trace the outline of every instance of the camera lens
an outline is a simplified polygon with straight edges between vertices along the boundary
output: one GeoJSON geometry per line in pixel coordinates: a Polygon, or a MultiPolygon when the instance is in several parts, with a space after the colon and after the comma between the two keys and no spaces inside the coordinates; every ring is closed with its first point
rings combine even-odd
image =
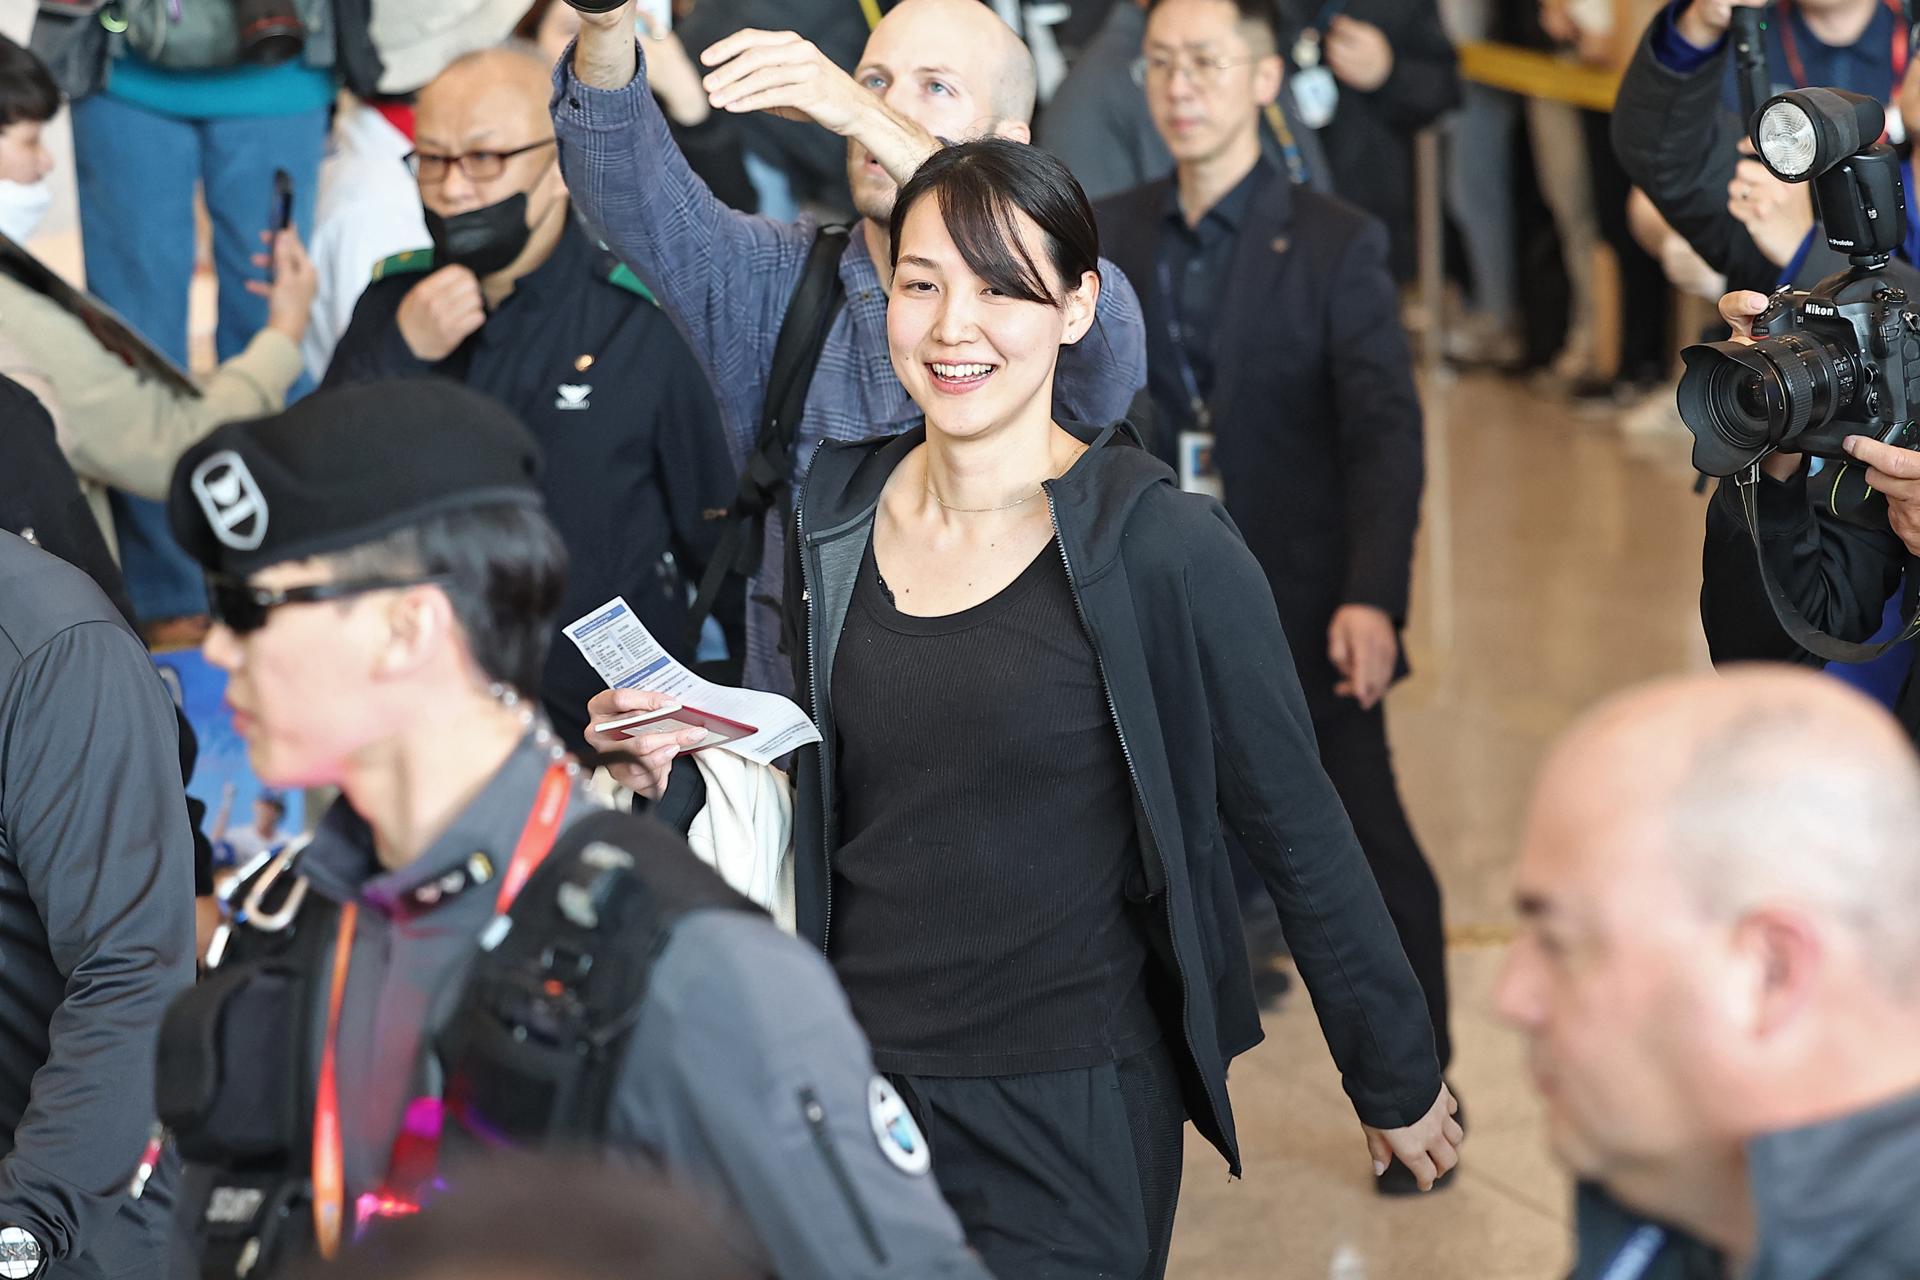
{"type": "Polygon", "coordinates": [[[274,65],[291,60],[302,53],[306,34],[303,25],[289,0],[234,0],[235,17],[243,57],[250,62],[263,65],[274,65]]]}
{"type": "Polygon", "coordinates": [[[1824,426],[1852,401],[1858,380],[1852,359],[1843,350],[1800,331],[1746,345],[1728,342],[1695,345],[1682,352],[1687,367],[1679,387],[1678,406],[1683,420],[1695,437],[1694,463],[1708,475],[1733,475],[1770,450],[1790,447],[1805,430],[1824,426]]]}

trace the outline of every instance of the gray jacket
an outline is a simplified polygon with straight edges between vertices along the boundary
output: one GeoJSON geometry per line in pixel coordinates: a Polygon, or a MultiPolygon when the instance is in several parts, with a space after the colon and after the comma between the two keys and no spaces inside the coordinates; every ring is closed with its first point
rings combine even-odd
{"type": "MultiPolygon", "coordinates": [[[[1747,1163],[1757,1230],[1757,1255],[1736,1280],[1913,1280],[1920,1266],[1920,1092],[1834,1120],[1764,1136],[1747,1144],[1747,1163]]],[[[1593,1186],[1582,1187],[1577,1212],[1579,1255],[1569,1280],[1721,1280],[1729,1275],[1723,1259],[1709,1247],[1679,1231],[1633,1215],[1593,1186]]]]}
{"type": "MultiPolygon", "coordinates": [[[[758,915],[705,909],[682,917],[658,959],[616,1084],[605,1146],[664,1173],[704,1205],[750,1266],[787,1280],[988,1280],[930,1176],[906,1173],[891,1160],[872,1120],[868,1089],[876,1077],[865,1041],[823,956],[758,915]]],[[[496,867],[507,866],[549,760],[531,738],[520,745],[478,797],[423,855],[397,872],[380,869],[365,825],[343,801],[330,810],[297,864],[316,895],[361,904],[336,1048],[347,1200],[380,1185],[408,1102],[442,1087],[427,1044],[453,1015],[496,901],[490,885],[453,893],[421,911],[415,892],[459,871],[479,852],[496,867]]],[[[635,829],[647,857],[691,857],[682,842],[654,822],[635,829]]],[[[310,1062],[319,1062],[325,1012],[324,989],[311,1001],[310,1062]]],[[[597,805],[576,791],[566,823],[599,811],[597,805]]],[[[296,1109],[304,1127],[313,1114],[310,1097],[296,1109]]]]}
{"type": "Polygon", "coordinates": [[[182,790],[175,711],[147,654],[114,607],[83,573],[9,533],[0,533],[0,1225],[25,1226],[51,1255],[54,1280],[156,1276],[164,1244],[165,1187],[137,1204],[123,1194],[154,1122],[154,1036],[166,1005],[193,977],[193,847],[182,790]]]}

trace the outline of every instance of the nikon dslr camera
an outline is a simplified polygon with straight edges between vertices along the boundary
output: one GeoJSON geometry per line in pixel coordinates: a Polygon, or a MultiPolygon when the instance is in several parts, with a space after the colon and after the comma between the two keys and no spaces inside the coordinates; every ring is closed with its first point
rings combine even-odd
{"type": "Polygon", "coordinates": [[[1783,181],[1812,181],[1815,207],[1829,244],[1853,265],[1804,292],[1782,289],[1752,327],[1754,343],[1716,342],[1686,347],[1677,405],[1694,438],[1693,464],[1707,476],[1736,476],[1775,450],[1810,454],[1841,463],[1822,472],[1817,491],[1819,503],[1837,516],[1864,524],[1884,523],[1884,499],[1865,486],[1862,468],[1843,452],[1842,441],[1857,434],[1911,449],[1920,446],[1920,310],[1884,272],[1891,255],[1905,240],[1908,222],[1899,164],[1892,147],[1877,141],[1885,124],[1879,103],[1838,89],[1805,89],[1776,96],[1757,113],[1751,129],[1758,156],[1783,181]]]}

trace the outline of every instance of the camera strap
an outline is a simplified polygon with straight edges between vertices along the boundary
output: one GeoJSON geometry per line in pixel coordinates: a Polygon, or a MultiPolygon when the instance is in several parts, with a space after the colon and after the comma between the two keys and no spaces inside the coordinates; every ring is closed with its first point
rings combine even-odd
{"type": "Polygon", "coordinates": [[[1882,643],[1865,643],[1846,641],[1815,628],[1798,609],[1778,582],[1766,556],[1759,527],[1757,490],[1759,482],[1759,464],[1750,465],[1735,477],[1745,521],[1754,546],[1760,580],[1775,615],[1786,634],[1802,649],[1825,660],[1849,664],[1869,663],[1920,635],[1920,605],[1907,617],[1894,637],[1882,643]]]}

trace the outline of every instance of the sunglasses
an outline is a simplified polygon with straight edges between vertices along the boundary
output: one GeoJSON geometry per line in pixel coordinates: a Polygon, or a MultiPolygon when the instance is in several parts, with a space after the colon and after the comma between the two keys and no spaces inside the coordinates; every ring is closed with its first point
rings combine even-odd
{"type": "Polygon", "coordinates": [[[375,579],[353,582],[327,583],[273,590],[253,585],[239,579],[217,575],[207,575],[207,583],[210,613],[214,620],[240,636],[264,628],[272,610],[285,605],[336,601],[374,592],[442,584],[447,580],[441,575],[410,578],[375,579]]]}

